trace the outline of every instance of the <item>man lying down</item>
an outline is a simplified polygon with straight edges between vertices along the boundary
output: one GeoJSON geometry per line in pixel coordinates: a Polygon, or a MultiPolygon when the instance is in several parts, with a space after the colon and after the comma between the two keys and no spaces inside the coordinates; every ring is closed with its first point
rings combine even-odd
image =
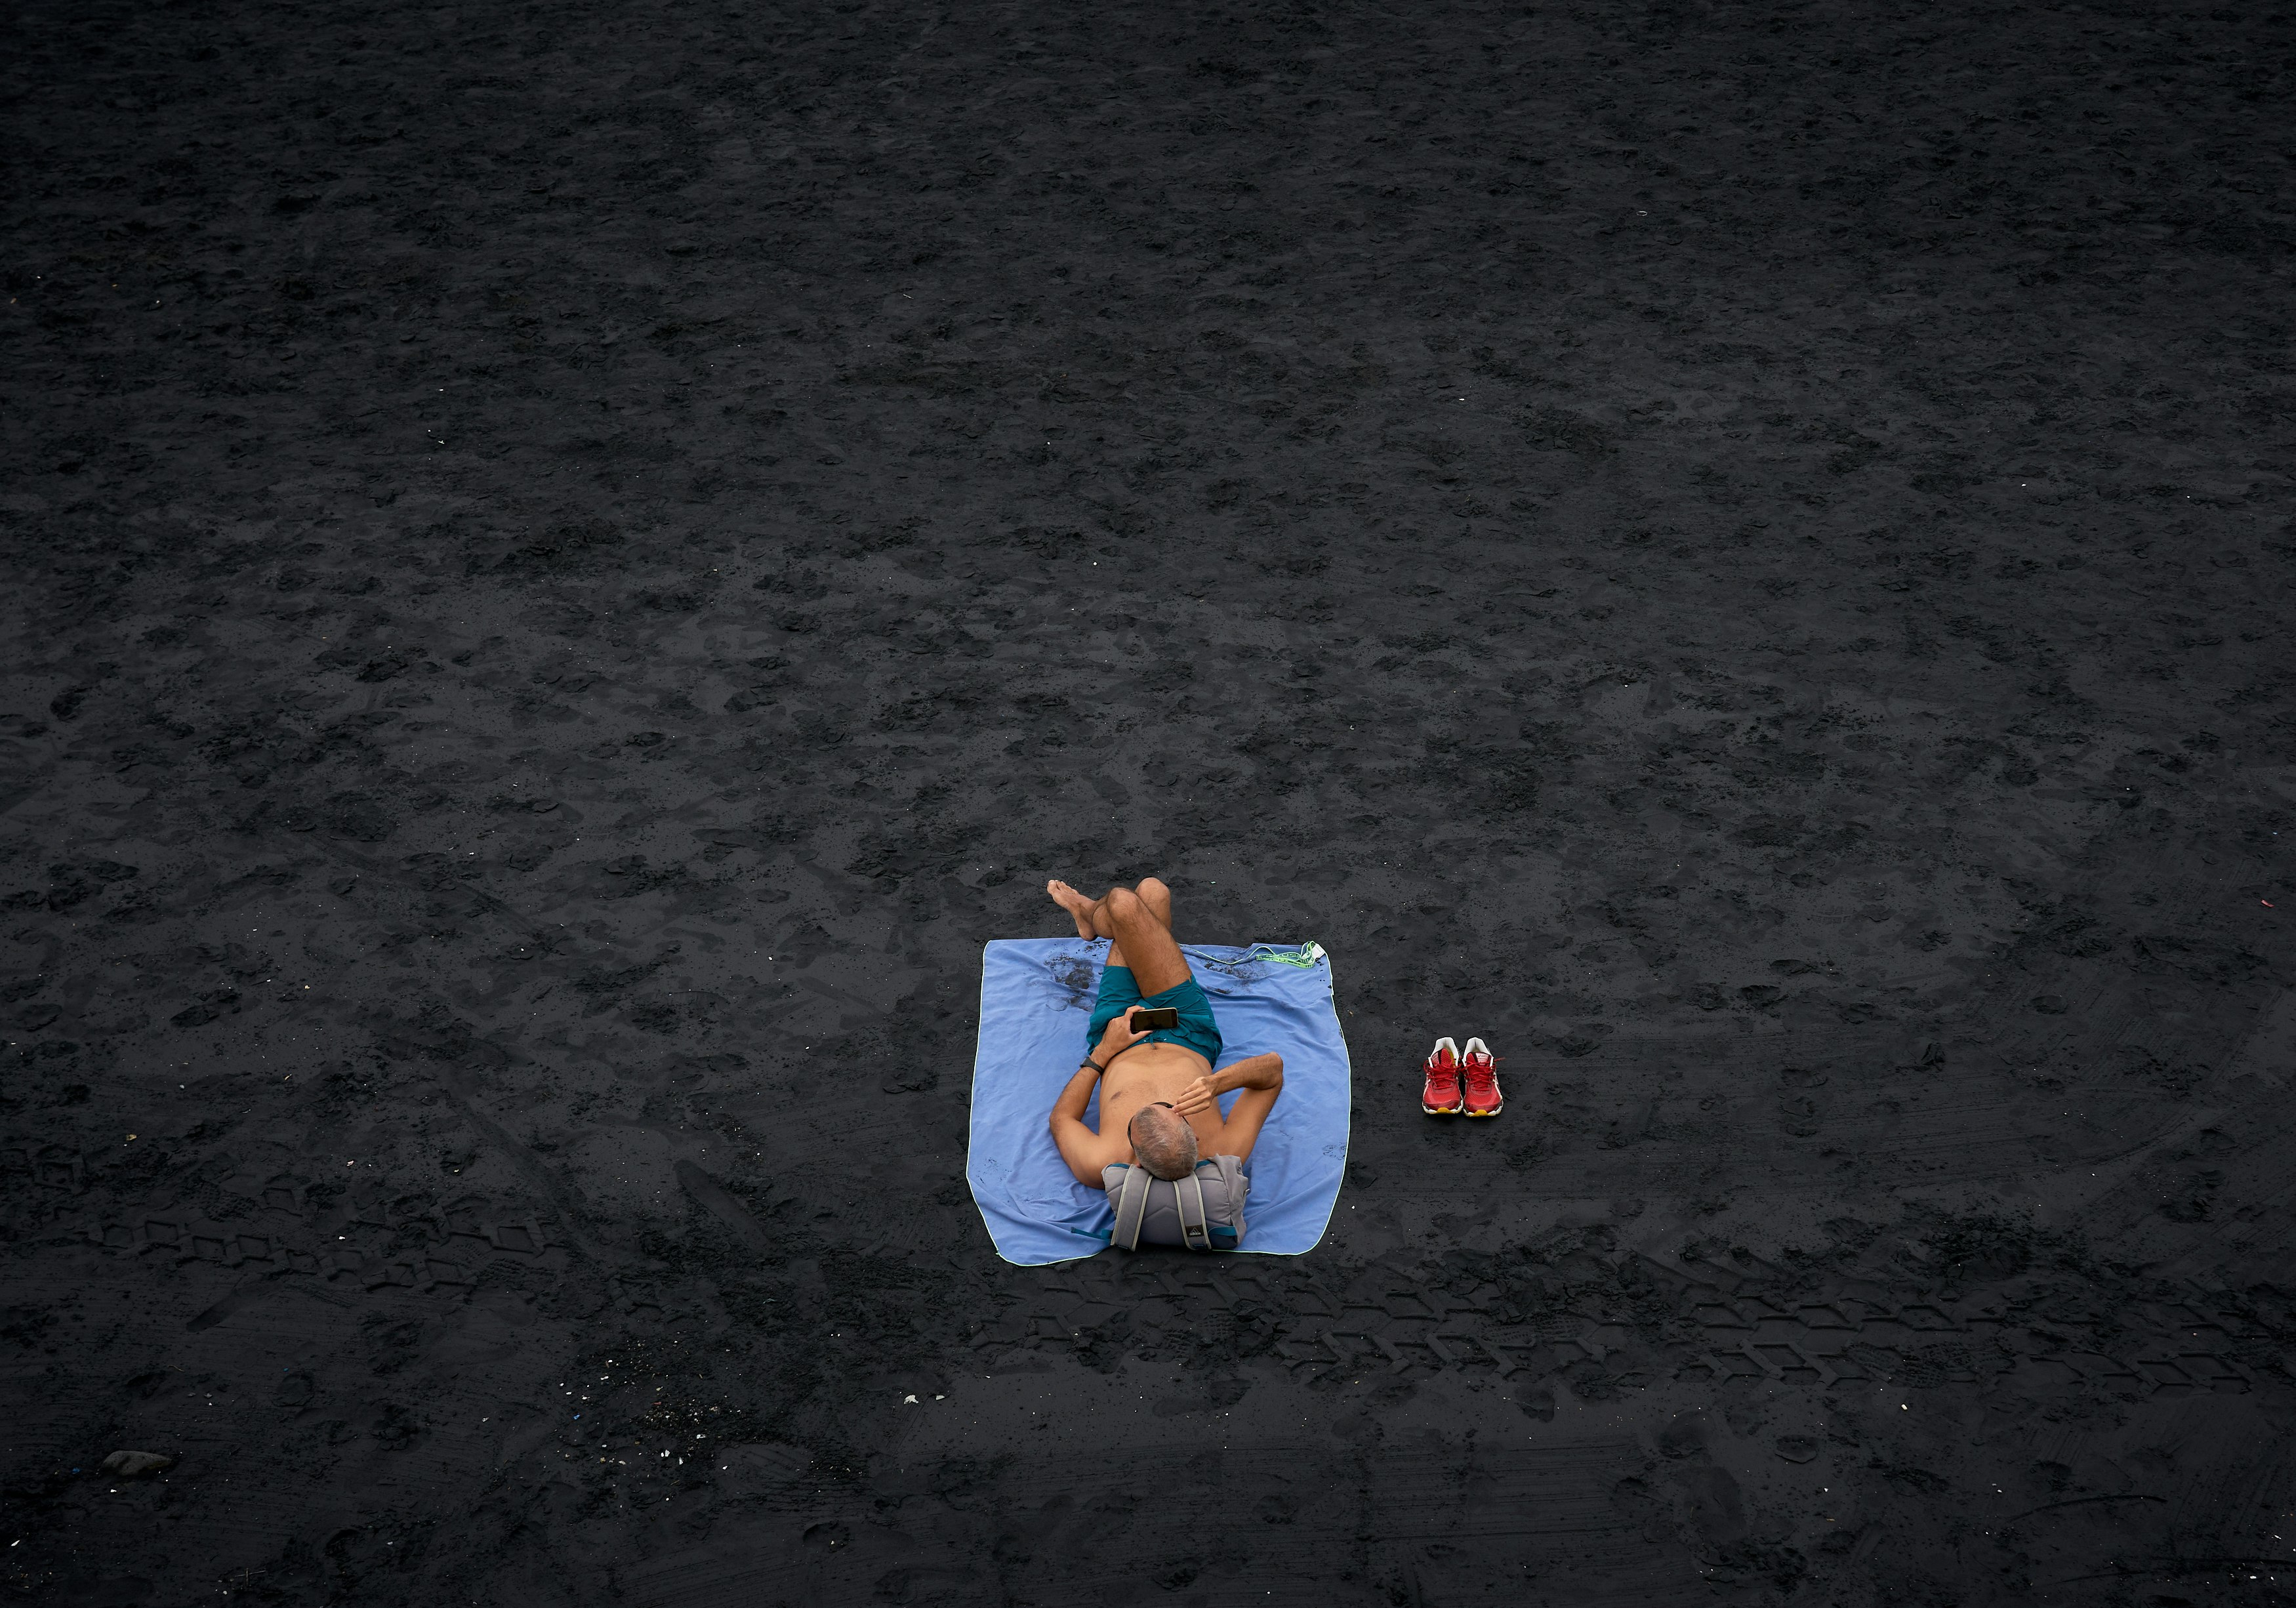
{"type": "Polygon", "coordinates": [[[1112,940],[1086,1037],[1087,1055],[1052,1108],[1049,1127],[1061,1154],[1080,1183],[1103,1188],[1103,1168],[1136,1161],[1157,1179],[1180,1179],[1193,1171],[1201,1158],[1226,1154],[1246,1160],[1282,1092],[1283,1061],[1272,1052],[1212,1071],[1223,1043],[1209,1002],[1171,932],[1171,890],[1159,879],[1149,876],[1132,889],[1117,886],[1098,901],[1087,898],[1062,881],[1049,882],[1046,891],[1073,917],[1079,937],[1112,940]],[[1132,1011],[1177,1007],[1177,1026],[1137,1034],[1129,1027],[1132,1011]],[[1100,1085],[1100,1131],[1096,1133],[1082,1120],[1096,1083],[1100,1085]],[[1215,1102],[1237,1089],[1243,1091],[1224,1121],[1215,1102]]]}

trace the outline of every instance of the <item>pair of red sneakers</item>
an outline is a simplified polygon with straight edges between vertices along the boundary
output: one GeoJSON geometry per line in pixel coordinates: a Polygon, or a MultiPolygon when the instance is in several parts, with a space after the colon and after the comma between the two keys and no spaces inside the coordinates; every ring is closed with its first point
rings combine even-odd
{"type": "Polygon", "coordinates": [[[1480,1038],[1471,1038],[1462,1052],[1448,1036],[1439,1038],[1424,1064],[1423,1111],[1431,1115],[1462,1115],[1486,1118],[1498,1116],[1504,1104],[1496,1072],[1496,1059],[1480,1038]]]}

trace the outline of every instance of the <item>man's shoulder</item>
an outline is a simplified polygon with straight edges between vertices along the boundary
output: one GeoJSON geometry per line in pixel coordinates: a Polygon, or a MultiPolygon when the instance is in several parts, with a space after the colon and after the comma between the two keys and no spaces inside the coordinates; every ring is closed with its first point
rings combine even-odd
{"type": "Polygon", "coordinates": [[[1079,1169],[1090,1169],[1095,1186],[1100,1186],[1100,1175],[1109,1164],[1128,1161],[1131,1158],[1129,1144],[1121,1135],[1111,1136],[1095,1131],[1087,1124],[1079,1123],[1082,1133],[1063,1143],[1062,1148],[1079,1169]]]}
{"type": "Polygon", "coordinates": [[[1093,1166],[1098,1173],[1103,1174],[1108,1166],[1129,1162],[1131,1158],[1129,1145],[1119,1142],[1103,1144],[1095,1147],[1087,1161],[1087,1165],[1093,1166]]]}

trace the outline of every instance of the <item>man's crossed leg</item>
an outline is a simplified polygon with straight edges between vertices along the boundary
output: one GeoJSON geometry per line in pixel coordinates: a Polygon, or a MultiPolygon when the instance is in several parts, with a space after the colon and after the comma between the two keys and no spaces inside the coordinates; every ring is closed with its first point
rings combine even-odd
{"type": "Polygon", "coordinates": [[[1172,907],[1170,889],[1158,877],[1144,878],[1134,890],[1117,885],[1099,900],[1089,899],[1062,880],[1047,882],[1047,892],[1070,913],[1082,939],[1106,938],[1113,940],[1106,964],[1129,968],[1144,995],[1161,992],[1193,975],[1171,932],[1172,907]]]}

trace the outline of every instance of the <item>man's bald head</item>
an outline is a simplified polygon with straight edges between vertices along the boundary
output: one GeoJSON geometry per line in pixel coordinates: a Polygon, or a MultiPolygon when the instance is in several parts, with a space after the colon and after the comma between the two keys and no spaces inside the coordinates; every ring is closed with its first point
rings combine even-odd
{"type": "Polygon", "coordinates": [[[1136,1160],[1154,1177],[1166,1180],[1181,1178],[1193,1171],[1200,1159],[1196,1135],[1189,1122],[1168,1105],[1152,1104],[1142,1107],[1130,1120],[1129,1134],[1136,1160]]]}

